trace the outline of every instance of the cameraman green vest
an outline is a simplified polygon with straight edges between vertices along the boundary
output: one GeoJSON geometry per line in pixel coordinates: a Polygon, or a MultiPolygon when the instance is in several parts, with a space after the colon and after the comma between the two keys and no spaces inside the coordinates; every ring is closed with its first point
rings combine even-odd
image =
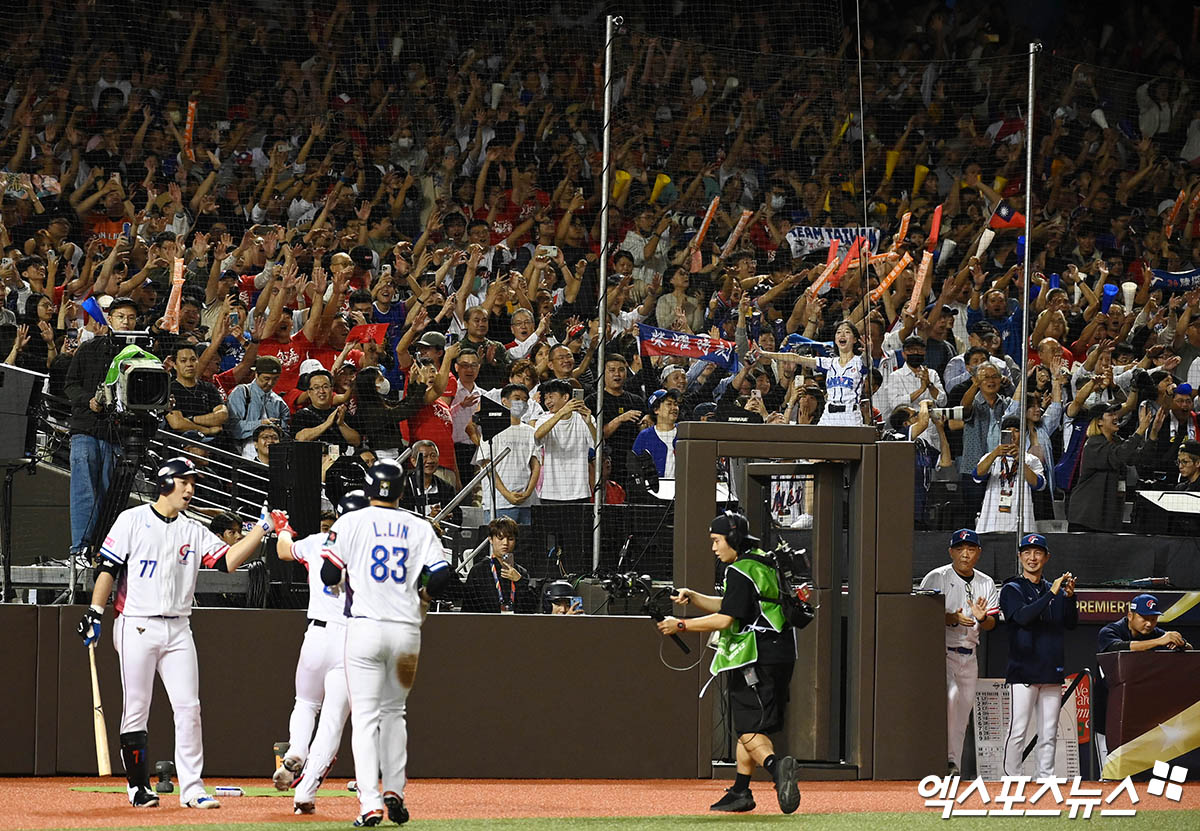
{"type": "Polygon", "coordinates": [[[714,677],[724,671],[741,668],[757,662],[759,657],[757,636],[759,632],[772,632],[781,635],[788,627],[778,600],[779,594],[778,580],[770,554],[758,548],[752,548],[726,567],[726,574],[722,589],[723,595],[728,591],[729,571],[736,571],[751,581],[757,591],[759,613],[757,619],[746,625],[735,618],[733,625],[718,632],[715,655],[710,666],[710,672],[714,677]]]}

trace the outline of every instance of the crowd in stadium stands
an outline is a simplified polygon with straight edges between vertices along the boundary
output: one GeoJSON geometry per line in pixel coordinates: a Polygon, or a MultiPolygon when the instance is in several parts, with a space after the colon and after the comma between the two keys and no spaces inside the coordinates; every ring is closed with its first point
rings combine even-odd
{"type": "Polygon", "coordinates": [[[828,406],[824,371],[780,354],[826,354],[840,322],[850,320],[870,373],[866,414],[887,436],[917,439],[917,525],[1014,531],[1020,499],[1047,520],[1064,493],[1072,529],[1121,529],[1125,484],[1200,490],[1195,390],[1200,380],[1200,278],[1156,275],[1200,268],[1200,122],[1186,77],[1198,54],[1188,28],[1127,5],[1119,37],[1072,16],[1045,37],[1054,50],[1142,75],[1101,72],[1085,63],[1042,90],[1035,112],[1031,274],[1023,274],[1025,51],[1029,36],[998,4],[962,2],[891,14],[889,4],[864,4],[864,120],[859,113],[852,32],[823,53],[761,11],[736,15],[721,32],[693,30],[665,10],[683,42],[625,32],[614,80],[612,249],[600,251],[600,16],[446,23],[393,39],[404,5],[338,1],[251,15],[230,3],[201,8],[168,2],[152,21],[127,10],[37,2],[8,30],[0,57],[4,173],[1,354],[9,364],[49,374],[49,393],[70,399],[73,542],[81,541],[95,494],[111,476],[115,440],[95,391],[118,348],[82,304],[94,297],[113,330],[149,329],[175,381],[162,429],[265,463],[279,441],[327,443],[326,492],[333,501],[369,460],[425,443],[406,505],[436,511],[483,460],[507,447],[494,492],[497,511],[527,524],[532,504],[588,501],[603,470],[606,500],[621,501],[635,471],[631,450],[650,457],[659,476],[673,477],[678,422],[735,415],[766,423],[817,423],[828,406]],[[864,145],[868,215],[880,258],[808,292],[825,268],[827,248],[792,229],[861,227],[864,145]],[[733,343],[741,363],[641,355],[637,324],[733,343]],[[489,445],[474,415],[485,397],[509,407],[512,421],[489,445]],[[913,284],[941,205],[937,261],[920,297],[913,284]],[[872,303],[867,296],[907,253],[914,262],[872,303]],[[183,259],[180,308],[167,314],[175,258],[183,259]],[[599,319],[600,257],[608,255],[607,320],[599,319]],[[1032,293],[1030,337],[1020,331],[1025,282],[1032,293]],[[721,198],[703,242],[697,234],[714,196],[721,198]],[[599,432],[612,452],[599,467],[592,451],[599,432]],[[1029,427],[1022,452],[1015,436],[1022,413],[1029,427]],[[746,210],[741,239],[720,253],[746,210]]]}

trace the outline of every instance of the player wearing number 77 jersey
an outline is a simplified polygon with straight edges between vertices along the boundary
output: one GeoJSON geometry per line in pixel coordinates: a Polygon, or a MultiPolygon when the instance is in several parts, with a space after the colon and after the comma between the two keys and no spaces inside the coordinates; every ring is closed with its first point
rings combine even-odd
{"type": "Polygon", "coordinates": [[[158,807],[158,798],[151,788],[147,758],[147,726],[155,673],[161,677],[175,716],[175,765],[179,777],[181,805],[192,808],[218,808],[218,801],[206,793],[202,779],[203,755],[196,652],[189,621],[199,567],[232,571],[251,557],[265,534],[288,524],[284,512],[268,512],[265,506],[257,524],[246,536],[230,547],[198,521],[182,515],[193,497],[197,472],[190,460],[181,457],[167,461],[157,472],[159,495],[154,503],[129,509],[118,515],[101,549],[101,564],[97,567],[91,605],[79,623],[77,631],[89,646],[99,640],[104,609],[115,582],[116,588],[113,641],[120,660],[123,695],[120,735],[121,753],[127,775],[129,800],[134,807],[158,807]]]}
{"type": "Polygon", "coordinates": [[[345,579],[347,629],[344,662],[352,709],[352,743],[360,807],[354,826],[376,826],[382,821],[385,805],[390,820],[401,824],[409,819],[403,799],[407,756],[406,700],[414,682],[420,649],[420,629],[429,599],[442,595],[453,577],[434,527],[425,518],[397,509],[402,487],[403,469],[392,460],[380,460],[369,469],[366,490],[371,506],[341,516],[330,530],[323,553],[322,579],[326,585],[339,585],[345,579]]]}

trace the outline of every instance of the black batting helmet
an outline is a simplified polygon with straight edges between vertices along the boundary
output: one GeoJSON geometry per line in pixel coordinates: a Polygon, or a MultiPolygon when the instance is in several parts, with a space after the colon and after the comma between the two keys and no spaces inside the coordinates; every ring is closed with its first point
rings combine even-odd
{"type": "Polygon", "coordinates": [[[338,503],[336,511],[336,516],[340,517],[346,513],[358,510],[370,506],[369,498],[363,490],[359,489],[347,492],[342,496],[338,503]]]}
{"type": "Polygon", "coordinates": [[[168,495],[175,489],[175,479],[187,477],[195,478],[198,474],[196,467],[191,460],[184,457],[175,457],[165,462],[158,470],[156,476],[160,495],[168,495]]]}
{"type": "Polygon", "coordinates": [[[400,483],[404,475],[401,466],[392,459],[379,459],[368,469],[367,476],[366,494],[369,498],[392,502],[398,501],[400,497],[400,483]]]}

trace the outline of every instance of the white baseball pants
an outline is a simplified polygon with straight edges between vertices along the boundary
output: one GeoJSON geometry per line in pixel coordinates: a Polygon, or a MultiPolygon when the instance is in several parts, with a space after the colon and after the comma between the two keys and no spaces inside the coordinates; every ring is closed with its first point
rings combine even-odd
{"type": "Polygon", "coordinates": [[[948,740],[948,760],[960,768],[966,732],[975,699],[978,676],[978,666],[975,653],[967,655],[947,650],[946,665],[948,740]]]}
{"type": "Polygon", "coordinates": [[[1040,779],[1053,776],[1060,700],[1062,691],[1061,684],[1010,684],[1011,719],[1004,756],[1004,775],[1013,776],[1020,775],[1022,764],[1022,754],[1028,741],[1027,735],[1031,722],[1037,731],[1037,742],[1034,752],[1036,763],[1035,778],[1040,779]]]}
{"type": "Polygon", "coordinates": [[[345,655],[345,666],[353,730],[352,744],[361,814],[384,808],[379,777],[382,772],[382,792],[391,791],[402,797],[406,781],[407,735],[405,716],[406,701],[415,675],[421,637],[419,625],[412,623],[386,622],[352,617],[348,622],[345,655]]]}
{"type": "Polygon", "coordinates": [[[297,757],[302,763],[308,758],[310,745],[324,698],[325,678],[335,662],[340,671],[344,638],[344,627],[341,622],[323,627],[314,621],[309,623],[302,645],[295,674],[295,702],[289,721],[289,749],[286,755],[297,757]]]}
{"type": "MultiPolygon", "coordinates": [[[[343,621],[332,621],[324,628],[311,626],[305,640],[305,647],[309,642],[309,636],[318,631],[325,635],[311,640],[324,643],[324,663],[327,668],[323,678],[323,700],[316,732],[309,750],[300,780],[295,786],[294,803],[314,802],[317,791],[333,762],[341,742],[344,726],[350,711],[344,660],[347,627],[343,621]]],[[[296,689],[300,690],[298,666],[296,689]]]]}
{"type": "Polygon", "coordinates": [[[181,805],[206,793],[202,779],[203,753],[200,704],[198,698],[198,663],[189,618],[133,617],[122,614],[115,620],[113,638],[120,662],[123,696],[120,732],[146,731],[156,671],[161,678],[173,711],[175,734],[175,765],[179,781],[181,805]]]}

